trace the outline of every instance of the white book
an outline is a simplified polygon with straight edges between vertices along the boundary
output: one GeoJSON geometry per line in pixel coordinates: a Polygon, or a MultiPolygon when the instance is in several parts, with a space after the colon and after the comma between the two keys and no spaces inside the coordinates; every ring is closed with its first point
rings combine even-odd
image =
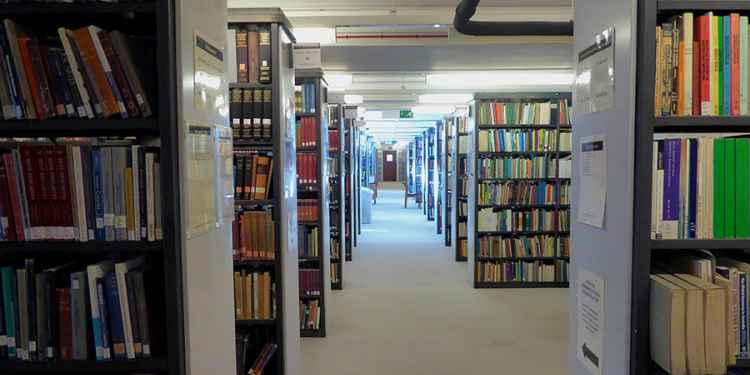
{"type": "Polygon", "coordinates": [[[664,171],[663,167],[658,170],[657,175],[657,238],[661,238],[663,235],[663,197],[664,179],[664,171]]]}
{"type": "Polygon", "coordinates": [[[76,86],[76,89],[82,101],[82,105],[77,108],[79,116],[84,117],[93,118],[94,114],[90,102],[90,97],[83,80],[82,74],[69,40],[66,29],[62,28],[58,28],[58,34],[62,43],[68,65],[70,66],[76,86]]]}
{"type": "Polygon", "coordinates": [[[550,124],[551,122],[551,102],[541,103],[541,113],[540,124],[550,124]]]}
{"type": "Polygon", "coordinates": [[[127,290],[126,275],[128,271],[144,266],[144,257],[139,257],[135,259],[115,264],[115,269],[121,313],[125,342],[126,353],[128,359],[135,359],[135,354],[134,341],[132,327],[132,318],[130,315],[130,311],[127,290]]]}
{"type": "Polygon", "coordinates": [[[160,164],[155,159],[154,168],[154,188],[152,192],[154,199],[154,212],[155,234],[156,240],[162,240],[163,238],[162,222],[161,201],[159,198],[159,193],[161,188],[160,169],[160,164]]]}
{"type": "Polygon", "coordinates": [[[693,54],[698,52],[693,50],[693,40],[694,18],[692,12],[686,12],[683,15],[684,49],[684,62],[685,66],[683,70],[684,105],[684,111],[683,115],[688,116],[692,115],[692,107],[693,63],[693,54]]]}
{"type": "Polygon", "coordinates": [[[488,232],[497,231],[498,223],[498,215],[491,209],[481,209],[478,213],[478,231],[483,232],[488,232]]]}
{"type": "Polygon", "coordinates": [[[99,360],[109,359],[111,357],[108,344],[104,342],[102,330],[104,325],[108,323],[101,320],[101,313],[99,310],[99,298],[97,285],[96,281],[103,278],[107,274],[113,271],[115,264],[111,261],[105,261],[90,265],[86,267],[90,307],[91,322],[93,329],[96,359],[99,360]]]}

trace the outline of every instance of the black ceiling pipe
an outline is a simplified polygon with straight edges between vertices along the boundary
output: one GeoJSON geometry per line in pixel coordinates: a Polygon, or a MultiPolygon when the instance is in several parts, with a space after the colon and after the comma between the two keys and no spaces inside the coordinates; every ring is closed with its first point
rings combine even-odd
{"type": "Polygon", "coordinates": [[[573,21],[565,22],[483,22],[470,20],[474,15],[479,4],[480,0],[462,0],[457,6],[454,19],[454,28],[463,34],[477,36],[515,36],[522,35],[573,36],[573,21]]]}

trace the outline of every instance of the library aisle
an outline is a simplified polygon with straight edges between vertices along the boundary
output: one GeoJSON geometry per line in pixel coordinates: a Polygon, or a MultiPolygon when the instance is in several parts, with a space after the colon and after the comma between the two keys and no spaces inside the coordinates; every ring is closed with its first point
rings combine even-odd
{"type": "Polygon", "coordinates": [[[411,199],[407,210],[403,208],[403,191],[400,183],[380,184],[378,202],[374,207],[372,224],[364,225],[353,263],[347,262],[346,289],[332,293],[327,310],[329,326],[327,339],[303,338],[302,343],[303,367],[311,374],[350,375],[391,374],[442,375],[493,373],[525,373],[532,367],[534,373],[553,374],[567,374],[568,322],[568,289],[500,289],[478,290],[470,288],[465,263],[456,263],[450,249],[443,246],[442,236],[435,234],[434,223],[427,221],[411,199]]]}

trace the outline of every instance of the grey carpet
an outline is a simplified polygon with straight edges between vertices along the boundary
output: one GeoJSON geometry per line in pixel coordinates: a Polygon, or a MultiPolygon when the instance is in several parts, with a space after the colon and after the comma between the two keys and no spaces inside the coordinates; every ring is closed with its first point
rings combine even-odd
{"type": "Polygon", "coordinates": [[[351,375],[415,374],[420,375],[498,374],[567,374],[568,310],[567,289],[534,289],[474,290],[470,286],[466,263],[455,263],[449,248],[444,247],[442,236],[436,234],[435,222],[428,222],[411,200],[408,209],[403,209],[403,192],[391,183],[385,190],[383,186],[373,213],[373,224],[364,225],[359,245],[354,250],[354,261],[344,264],[344,291],[334,291],[328,302],[328,338],[302,338],[302,358],[306,374],[351,375]]]}

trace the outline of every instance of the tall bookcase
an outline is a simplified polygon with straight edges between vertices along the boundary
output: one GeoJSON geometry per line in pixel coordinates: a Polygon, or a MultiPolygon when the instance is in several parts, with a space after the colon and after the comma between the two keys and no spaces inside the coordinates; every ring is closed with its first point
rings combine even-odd
{"type": "Polygon", "coordinates": [[[436,128],[428,128],[423,134],[424,174],[424,183],[425,189],[424,193],[425,199],[424,211],[428,221],[434,221],[436,214],[436,192],[437,188],[436,183],[436,158],[437,158],[435,145],[436,143],[436,128]]]}
{"type": "Polygon", "coordinates": [[[570,124],[560,121],[561,101],[570,102],[570,93],[548,93],[476,94],[469,115],[470,145],[468,159],[468,261],[474,288],[532,288],[568,286],[569,239],[569,203],[560,200],[568,195],[570,182],[568,160],[570,153],[570,124]],[[536,191],[538,196],[529,195],[530,191],[536,191]],[[484,149],[489,142],[494,146],[484,149]],[[554,280],[538,280],[544,277],[554,280]],[[561,177],[560,170],[567,174],[561,177]]]}
{"type": "Polygon", "coordinates": [[[441,162],[442,166],[442,177],[444,186],[441,192],[443,207],[443,218],[444,222],[443,229],[445,246],[452,246],[453,240],[453,234],[454,218],[453,211],[455,206],[453,200],[455,189],[455,182],[454,178],[455,172],[454,137],[455,139],[454,128],[454,120],[451,116],[447,116],[443,123],[443,141],[441,146],[443,155],[441,162]]]}
{"type": "MultiPolygon", "coordinates": [[[[271,83],[230,82],[230,99],[233,92],[248,90],[271,90],[271,137],[260,140],[240,136],[234,140],[235,150],[246,154],[273,157],[271,172],[271,190],[267,199],[262,200],[235,198],[235,208],[237,212],[248,211],[254,212],[261,211],[271,212],[272,216],[274,254],[273,259],[266,259],[235,257],[234,266],[235,272],[249,273],[256,272],[271,272],[276,315],[271,319],[235,319],[237,336],[245,334],[251,338],[247,353],[246,364],[251,366],[266,341],[278,344],[278,349],[264,372],[270,374],[294,373],[299,355],[298,273],[297,246],[297,191],[290,195],[288,187],[296,185],[295,151],[295,122],[286,114],[294,108],[287,105],[294,102],[294,70],[289,66],[290,48],[294,40],[289,20],[278,10],[233,9],[229,17],[229,28],[238,31],[256,30],[260,27],[270,30],[271,83]]],[[[230,119],[233,124],[244,124],[243,108],[240,103],[239,112],[230,110],[230,119]]]]}
{"type": "Polygon", "coordinates": [[[343,106],[339,104],[329,104],[329,158],[332,162],[329,179],[331,196],[330,200],[331,244],[330,250],[331,274],[331,287],[334,291],[343,289],[343,279],[345,251],[345,195],[344,191],[345,185],[345,163],[346,155],[344,147],[344,125],[343,106]]]}
{"type": "Polygon", "coordinates": [[[414,147],[415,141],[411,140],[408,145],[406,152],[407,156],[406,161],[406,168],[407,172],[406,176],[407,180],[406,187],[408,194],[416,194],[416,184],[415,153],[414,147]]]}
{"type": "Polygon", "coordinates": [[[444,123],[440,121],[436,124],[435,133],[434,154],[436,155],[435,164],[434,180],[435,182],[435,196],[436,202],[435,206],[436,218],[436,234],[443,234],[444,223],[445,219],[444,209],[445,203],[444,197],[446,188],[445,183],[445,151],[443,146],[444,140],[444,123]]]}
{"type": "Polygon", "coordinates": [[[307,107],[297,107],[296,116],[299,127],[304,126],[303,121],[311,120],[314,125],[314,146],[298,146],[297,151],[298,162],[313,157],[313,164],[297,165],[299,178],[297,185],[298,202],[313,202],[318,218],[300,219],[298,230],[300,241],[306,236],[313,236],[308,245],[317,247],[317,255],[306,256],[300,253],[299,260],[300,278],[301,276],[300,288],[317,289],[317,291],[306,295],[300,289],[300,328],[302,337],[326,337],[326,315],[325,306],[326,298],[331,287],[330,278],[330,237],[328,177],[328,127],[329,121],[328,107],[326,103],[327,89],[322,70],[298,70],[295,71],[295,85],[304,87],[300,96],[313,100],[307,107]],[[302,321],[315,321],[316,330],[302,326],[302,321]],[[305,169],[315,177],[313,181],[306,180],[303,174],[305,169]],[[303,277],[307,270],[317,270],[318,272],[310,278],[303,277]],[[311,88],[306,91],[306,85],[311,88]],[[315,230],[318,235],[313,235],[315,230]]]}
{"type": "Polygon", "coordinates": [[[352,261],[353,257],[354,238],[355,234],[354,225],[355,199],[354,192],[356,185],[355,173],[354,170],[356,162],[354,147],[354,137],[357,112],[357,106],[344,106],[344,135],[342,139],[344,152],[344,163],[345,173],[344,190],[345,194],[344,199],[345,204],[344,215],[346,261],[352,261]]]}
{"type": "Polygon", "coordinates": [[[471,140],[469,131],[468,117],[460,115],[453,116],[453,133],[452,146],[454,158],[451,168],[453,174],[452,179],[453,190],[452,199],[452,219],[451,236],[453,240],[451,245],[457,262],[466,262],[468,258],[467,252],[468,246],[468,233],[467,229],[468,217],[468,178],[467,174],[468,158],[468,152],[471,140]]]}
{"type": "Polygon", "coordinates": [[[425,165],[424,140],[424,135],[418,135],[414,141],[414,167],[415,191],[418,197],[418,204],[425,204],[424,201],[425,188],[424,183],[425,183],[424,176],[425,165]]]}

